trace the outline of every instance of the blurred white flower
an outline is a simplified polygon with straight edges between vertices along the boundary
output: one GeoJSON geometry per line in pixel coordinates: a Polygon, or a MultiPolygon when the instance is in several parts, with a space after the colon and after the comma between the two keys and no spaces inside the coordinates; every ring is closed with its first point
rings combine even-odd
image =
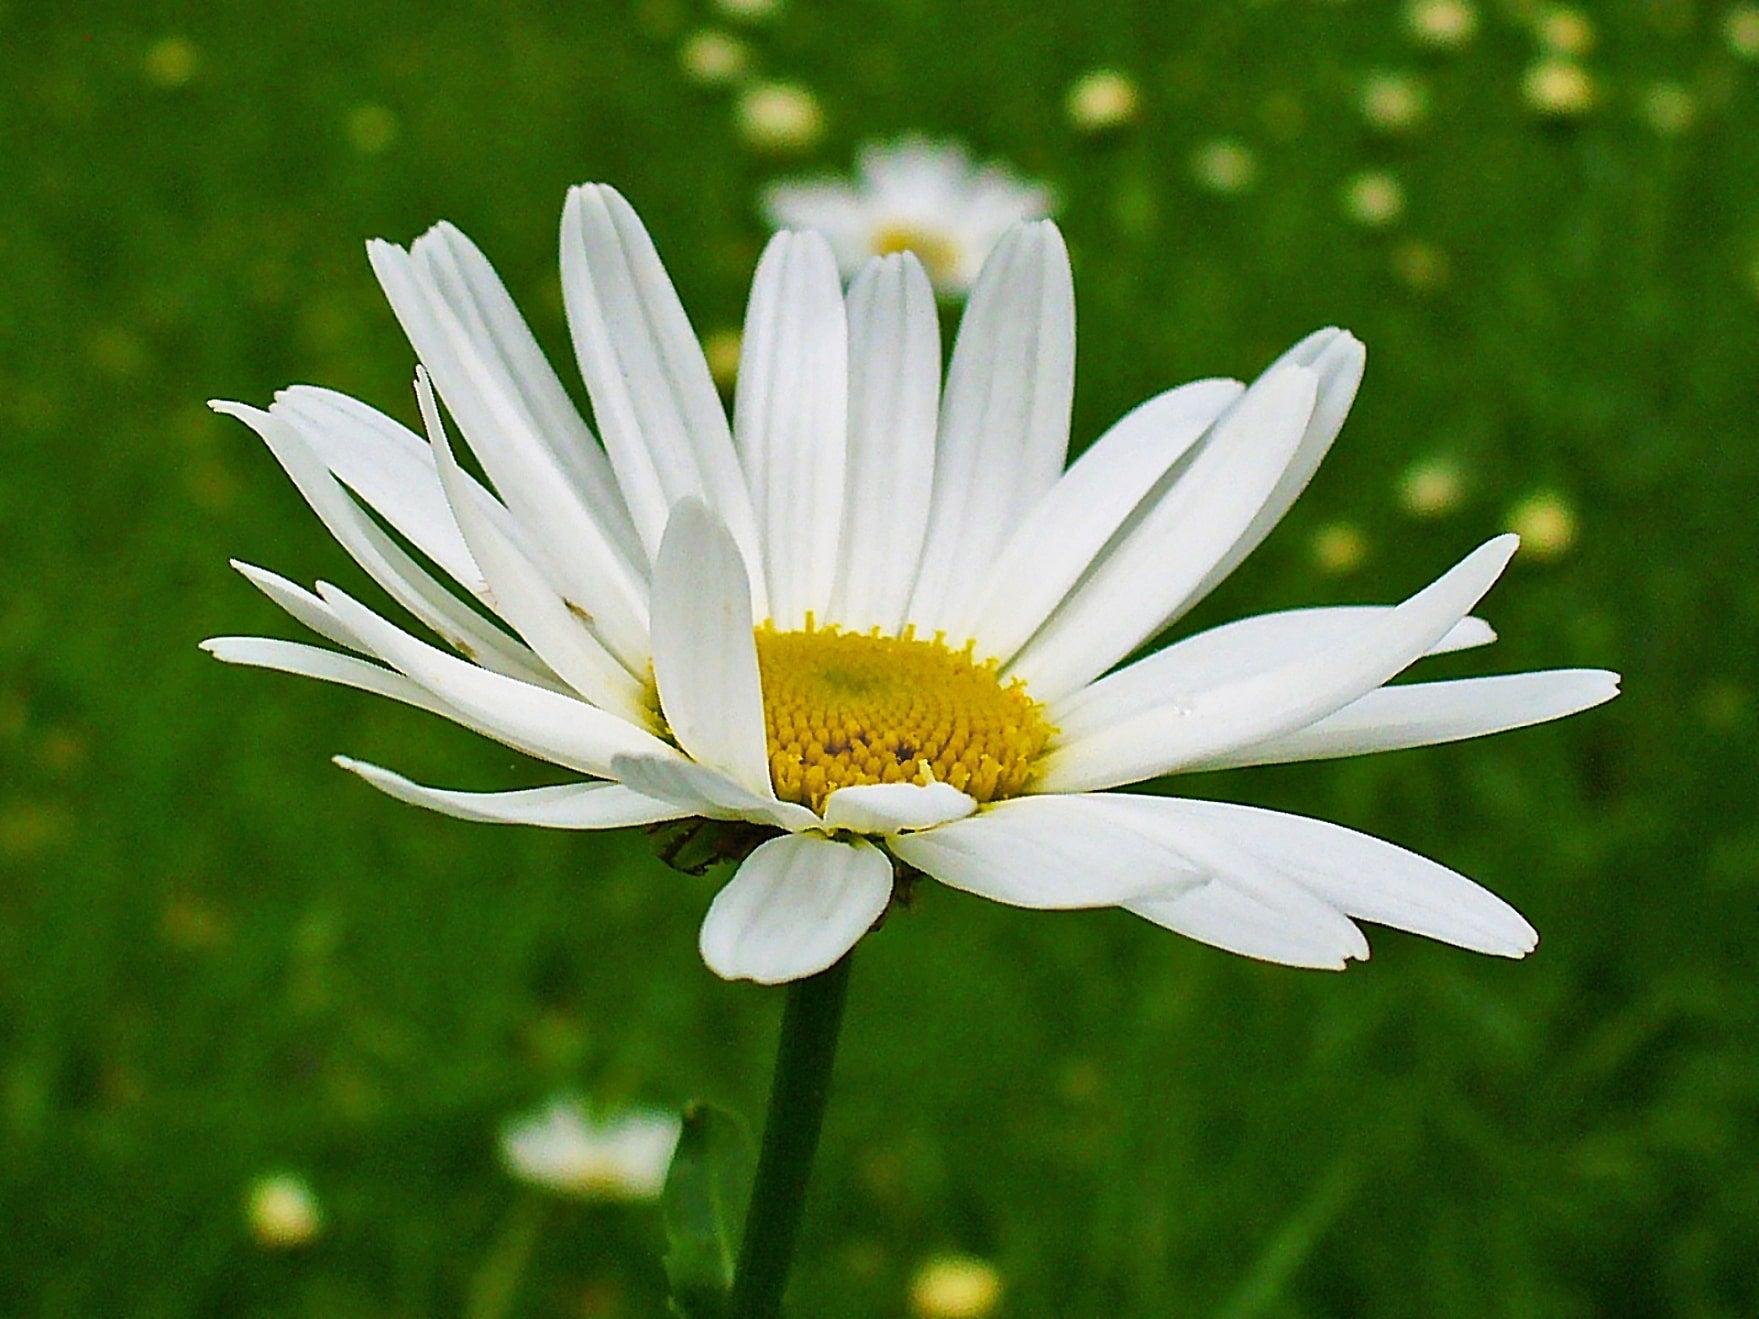
{"type": "Polygon", "coordinates": [[[1690,90],[1677,82],[1665,81],[1654,84],[1645,91],[1641,104],[1643,117],[1655,132],[1665,137],[1677,136],[1690,128],[1697,117],[1697,104],[1690,90]]]}
{"type": "Polygon", "coordinates": [[[1417,293],[1431,293],[1445,286],[1450,278],[1450,264],[1447,253],[1434,244],[1423,239],[1409,238],[1394,246],[1390,254],[1390,264],[1395,275],[1408,287],[1417,293]]]}
{"type": "Polygon", "coordinates": [[[1251,148],[1234,139],[1218,139],[1198,147],[1191,157],[1191,168],[1194,179],[1205,190],[1224,195],[1242,194],[1254,185],[1258,176],[1258,161],[1251,148]]]}
{"type": "Polygon", "coordinates": [[[1364,119],[1375,130],[1390,135],[1409,133],[1422,125],[1428,114],[1429,96],[1427,87],[1420,78],[1406,73],[1384,71],[1372,74],[1363,83],[1359,103],[1364,119]]]}
{"type": "Polygon", "coordinates": [[[1457,461],[1447,456],[1438,456],[1418,461],[1406,469],[1398,481],[1399,502],[1406,513],[1415,518],[1433,518],[1443,516],[1456,510],[1465,498],[1466,486],[1465,474],[1457,461]]]}
{"type": "Polygon", "coordinates": [[[273,1250],[297,1249],[315,1241],[323,1231],[323,1215],[314,1192],[303,1177],[289,1172],[280,1172],[259,1177],[250,1187],[246,1202],[246,1220],[252,1236],[261,1247],[273,1250]]]}
{"type": "Polygon", "coordinates": [[[1071,87],[1067,95],[1065,108],[1072,125],[1083,132],[1098,132],[1117,127],[1133,119],[1138,112],[1139,94],[1136,83],[1125,74],[1112,69],[1099,69],[1082,76],[1071,87]]]}
{"type": "Polygon", "coordinates": [[[1565,6],[1555,6],[1541,12],[1535,21],[1535,34],[1540,44],[1551,53],[1565,57],[1578,57],[1587,55],[1595,46],[1597,35],[1592,20],[1580,10],[1565,6]]]}
{"type": "Polygon", "coordinates": [[[1565,497],[1556,491],[1546,490],[1530,495],[1516,504],[1509,512],[1507,520],[1511,531],[1520,536],[1534,558],[1542,560],[1556,559],[1568,553],[1575,545],[1578,534],[1578,520],[1573,507],[1565,497]]]}
{"type": "Polygon", "coordinates": [[[1728,11],[1724,24],[1724,36],[1730,51],[1742,59],[1752,60],[1759,59],[1759,4],[1743,3],[1735,5],[1728,11]]]}
{"type": "Polygon", "coordinates": [[[1047,188],[1020,178],[1000,163],[974,164],[962,145],[911,136],[892,143],[867,145],[859,154],[855,179],[826,178],[773,183],[762,196],[763,211],[773,227],[816,230],[827,239],[845,277],[854,275],[870,258],[909,250],[921,261],[936,289],[945,295],[968,292],[992,247],[1013,224],[1049,214],[1053,203],[1047,188]]]}
{"type": "Polygon", "coordinates": [[[694,81],[705,86],[720,86],[736,82],[745,75],[751,64],[751,51],[744,42],[725,32],[714,29],[701,29],[688,36],[680,46],[678,58],[683,71],[694,81]]]}
{"type": "Polygon", "coordinates": [[[1593,109],[1599,96],[1593,78],[1582,66],[1567,58],[1551,57],[1542,60],[1529,67],[1522,81],[1522,95],[1530,110],[1543,117],[1563,120],[1582,117],[1593,109]]]}
{"type": "Polygon", "coordinates": [[[680,1133],[680,1120],[675,1114],[653,1110],[636,1110],[603,1120],[595,1118],[574,1097],[560,1096],[540,1111],[511,1119],[501,1130],[501,1151],[508,1170],[520,1180],[560,1193],[586,1199],[641,1200],[658,1198],[680,1133]]]}
{"type": "Polygon", "coordinates": [[[761,82],[748,86],[739,99],[735,111],[738,131],[748,144],[762,151],[785,153],[804,151],[817,143],[823,134],[825,125],[823,110],[816,96],[803,85],[780,82],[761,82]]]}
{"type": "Polygon", "coordinates": [[[930,1256],[913,1274],[910,1286],[910,1309],[915,1319],[985,1319],[996,1312],[1004,1291],[1001,1275],[992,1263],[974,1256],[958,1254],[930,1256]]]}
{"type": "Polygon", "coordinates": [[[143,67],[149,82],[168,90],[179,88],[188,83],[200,69],[201,55],[198,49],[184,37],[174,35],[165,37],[153,43],[146,52],[143,67]]]}
{"type": "Polygon", "coordinates": [[[1468,43],[1476,33],[1478,22],[1477,8],[1468,0],[1411,0],[1406,9],[1406,24],[1411,35],[1418,43],[1437,49],[1453,49],[1468,43]]]}
{"type": "Polygon", "coordinates": [[[1340,521],[1323,524],[1312,534],[1311,551],[1315,565],[1327,575],[1342,576],[1353,572],[1362,566],[1368,556],[1368,542],[1362,530],[1354,523],[1340,521]]]}
{"type": "Polygon", "coordinates": [[[1378,229],[1390,226],[1402,216],[1405,203],[1404,189],[1395,176],[1383,169],[1359,173],[1346,182],[1341,199],[1345,214],[1355,223],[1365,228],[1378,229]]]}

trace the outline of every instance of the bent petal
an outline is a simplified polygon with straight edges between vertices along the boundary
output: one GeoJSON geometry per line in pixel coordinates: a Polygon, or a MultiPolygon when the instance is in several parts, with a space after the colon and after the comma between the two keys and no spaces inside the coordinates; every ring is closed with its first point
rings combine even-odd
{"type": "Polygon", "coordinates": [[[429,646],[397,628],[331,584],[318,583],[319,594],[344,623],[376,655],[461,712],[479,731],[538,757],[594,777],[612,778],[611,759],[622,754],[675,753],[656,737],[617,716],[572,697],[493,672],[429,646]]]}
{"type": "Polygon", "coordinates": [[[216,411],[242,421],[257,432],[326,528],[358,564],[389,595],[454,648],[496,672],[538,682],[549,682],[548,672],[532,652],[458,600],[369,518],[312,450],[299,426],[286,415],[263,411],[244,404],[218,401],[209,404],[216,411]]]}
{"type": "Polygon", "coordinates": [[[1217,420],[1179,477],[1143,508],[1138,509],[1009,667],[1009,673],[1023,678],[1039,700],[1054,700],[1093,680],[1175,619],[1202,579],[1243,533],[1291,462],[1313,413],[1319,378],[1307,368],[1291,365],[1267,371],[1217,420]]]}
{"type": "Polygon", "coordinates": [[[1135,804],[1144,828],[1161,827],[1170,846],[1185,846],[1193,837],[1227,845],[1286,878],[1341,914],[1417,934],[1474,951],[1521,958],[1536,946],[1537,934],[1513,907],[1461,874],[1393,844],[1332,823],[1266,809],[1192,799],[1116,795],[1135,804]]]}
{"type": "Polygon", "coordinates": [[[753,630],[749,583],[741,553],[721,519],[697,498],[682,500],[673,513],[656,559],[652,606],[654,675],[661,705],[675,740],[691,757],[726,774],[750,794],[773,801],[759,669],[753,630]]]}
{"type": "Polygon", "coordinates": [[[1321,720],[1296,731],[1250,745],[1189,767],[1196,770],[1333,758],[1445,743],[1521,728],[1565,717],[1605,702],[1619,694],[1619,675],[1604,670],[1556,670],[1377,688],[1321,720]]]}
{"type": "Polygon", "coordinates": [[[1276,894],[1247,891],[1218,878],[1170,899],[1148,899],[1126,904],[1126,909],[1160,926],[1231,953],[1285,965],[1314,969],[1343,970],[1351,958],[1366,959],[1367,943],[1353,923],[1290,884],[1276,894]],[[1315,908],[1324,915],[1314,920],[1315,908]]]}
{"type": "MultiPolygon", "coordinates": [[[[1096,681],[1054,705],[1049,713],[1066,743],[1130,722],[1158,706],[1179,706],[1196,693],[1260,673],[1273,672],[1294,662],[1315,659],[1388,617],[1396,606],[1346,606],[1289,610],[1249,617],[1190,636],[1096,681]]],[[[1487,644],[1495,634],[1482,620],[1469,617],[1460,621],[1425,653],[1435,655],[1487,644]]]]}
{"type": "Polygon", "coordinates": [[[889,835],[904,830],[924,830],[969,816],[978,808],[975,800],[947,783],[935,782],[924,785],[909,783],[870,784],[845,787],[832,792],[824,804],[823,823],[827,829],[842,829],[864,834],[889,835]]]}
{"type": "Polygon", "coordinates": [[[607,645],[632,669],[645,662],[646,563],[626,507],[604,457],[482,255],[452,226],[441,224],[429,231],[407,251],[380,240],[368,244],[369,258],[396,315],[497,492],[541,553],[548,572],[593,619],[607,645]]]}
{"type": "Polygon", "coordinates": [[[1265,497],[1251,522],[1177,610],[1182,614],[1205,596],[1259,545],[1281,519],[1308,484],[1341,429],[1361,381],[1365,365],[1365,348],[1350,332],[1329,326],[1306,337],[1283,354],[1269,369],[1293,364],[1312,370],[1319,379],[1315,405],[1299,443],[1277,483],[1265,497]]]}
{"type": "Polygon", "coordinates": [[[1021,797],[1000,802],[975,815],[920,833],[902,834],[887,840],[892,852],[902,860],[947,885],[1006,904],[1039,909],[1074,909],[1116,905],[1149,895],[1170,894],[1203,881],[1204,875],[1181,855],[1136,831],[1104,795],[1021,797]]]}
{"type": "Polygon", "coordinates": [[[321,598],[274,572],[234,559],[229,564],[273,602],[296,620],[317,634],[350,650],[365,653],[367,649],[340,621],[321,598]]]}
{"type": "Polygon", "coordinates": [[[1110,723],[1101,731],[1063,744],[1048,756],[1037,789],[1046,792],[1086,791],[1138,781],[1190,766],[1260,740],[1294,731],[1328,715],[1394,676],[1448,634],[1492,585],[1516,549],[1518,538],[1508,534],[1486,543],[1432,585],[1321,654],[1189,695],[1188,699],[1152,707],[1126,723],[1110,723]]]}
{"type": "Polygon", "coordinates": [[[688,813],[670,803],[648,798],[620,785],[603,781],[567,784],[500,792],[473,792],[439,789],[418,784],[392,771],[344,756],[335,756],[334,762],[395,799],[456,818],[474,822],[520,824],[564,830],[590,830],[638,826],[679,818],[688,813]]]}
{"type": "MultiPolygon", "coordinates": [[[[430,448],[415,433],[368,405],[336,391],[308,386],[294,386],[278,391],[270,411],[288,416],[330,471],[395,530],[460,584],[479,596],[484,587],[480,573],[461,535],[442,491],[430,448]]],[[[486,503],[499,503],[473,479],[475,496],[486,503]]]]}
{"type": "Polygon", "coordinates": [[[1200,380],[1163,393],[1129,412],[1088,448],[1026,515],[1001,552],[993,572],[972,573],[964,597],[968,603],[949,617],[949,634],[976,638],[985,654],[1007,662],[1024,646],[1140,505],[1152,498],[1159,483],[1175,479],[1175,467],[1246,387],[1236,380],[1200,380]]]}
{"type": "Polygon", "coordinates": [[[482,570],[490,603],[519,633],[544,662],[585,699],[639,726],[649,721],[642,684],[609,653],[581,620],[570,613],[564,601],[534,565],[475,502],[471,481],[454,458],[425,370],[417,368],[417,393],[440,481],[472,557],[482,570]]]}
{"type": "Polygon", "coordinates": [[[807,833],[769,840],[754,850],[713,900],[701,930],[700,951],[710,969],[725,979],[749,979],[762,984],[776,984],[812,975],[835,964],[872,926],[889,903],[893,882],[892,864],[879,849],[863,841],[837,842],[807,833]]]}

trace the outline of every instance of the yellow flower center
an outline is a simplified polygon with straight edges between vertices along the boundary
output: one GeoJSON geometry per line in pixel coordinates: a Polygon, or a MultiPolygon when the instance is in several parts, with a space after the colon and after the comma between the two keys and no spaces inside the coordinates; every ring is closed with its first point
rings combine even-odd
{"type": "Polygon", "coordinates": [[[1052,729],[1020,681],[1000,678],[995,661],[975,662],[971,643],[954,652],[939,640],[921,640],[909,629],[897,637],[816,628],[810,619],[804,631],[780,632],[765,624],[756,630],[772,782],[778,797],[821,811],[829,794],[842,786],[940,780],[984,803],[1020,794],[1052,729]]]}
{"type": "Polygon", "coordinates": [[[956,275],[959,263],[959,244],[944,234],[904,224],[884,225],[874,233],[871,246],[875,256],[883,256],[910,251],[922,262],[934,284],[945,284],[956,275]]]}

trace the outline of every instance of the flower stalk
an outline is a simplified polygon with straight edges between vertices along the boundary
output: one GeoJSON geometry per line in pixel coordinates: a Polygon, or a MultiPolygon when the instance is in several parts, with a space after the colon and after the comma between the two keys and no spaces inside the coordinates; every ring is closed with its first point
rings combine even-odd
{"type": "Polygon", "coordinates": [[[824,971],[789,984],[771,1094],[731,1297],[732,1319],[774,1319],[779,1316],[829,1091],[852,960],[851,952],[824,971]]]}

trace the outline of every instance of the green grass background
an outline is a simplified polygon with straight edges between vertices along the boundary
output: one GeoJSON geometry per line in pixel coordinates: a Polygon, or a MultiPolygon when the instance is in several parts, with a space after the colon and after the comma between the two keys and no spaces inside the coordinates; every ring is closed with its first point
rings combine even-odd
{"type": "MultiPolygon", "coordinates": [[[[371,592],[249,433],[202,407],[304,380],[347,390],[409,420],[412,357],[373,284],[360,243],[452,218],[488,250],[558,361],[567,358],[553,241],[567,184],[612,180],[650,223],[700,332],[736,326],[763,232],[753,196],[772,177],[845,166],[858,142],[912,128],[959,136],[1056,186],[1076,270],[1080,322],[1076,446],[1147,394],[1202,373],[1250,374],[1305,330],[1338,322],[1369,343],[1367,384],[1332,458],[1280,530],[1191,622],[1307,602],[1399,599],[1505,524],[1513,503],[1547,489],[1575,506],[1581,534],[1567,556],[1519,560],[1483,609],[1503,636],[1494,650],[1432,663],[1437,674],[1601,664],[1626,674],[1622,700],[1557,727],[1352,762],[1215,775],[1167,787],[1337,818],[1448,861],[1512,899],[1543,932],[1537,955],[1513,964],[1378,930],[1373,961],[1342,976],[1262,966],[1183,941],[1120,913],[1026,914],[937,889],[860,949],[835,1094],[793,1294],[799,1316],[900,1316],[910,1271],[933,1251],[975,1251],[1001,1268],[1008,1315],[1748,1315],[1759,1312],[1759,833],[1753,809],[1759,366],[1759,69],[1729,51],[1722,4],[1637,0],[1596,6],[1598,109],[1575,125],[1536,121],[1518,92],[1537,47],[1521,6],[1486,2],[1476,41],[1445,56],[1418,48],[1389,4],[799,0],[745,35],[763,71],[815,88],[829,121],[818,149],[783,160],[741,146],[727,98],[681,76],[679,41],[713,16],[688,0],[572,5],[313,0],[294,5],[0,4],[0,1310],[17,1315],[455,1315],[520,1194],[496,1164],[496,1124],[558,1088],[672,1106],[701,1094],[758,1115],[781,1004],[778,992],[716,981],[695,955],[695,929],[716,882],[665,871],[639,835],[603,838],[463,825],[391,803],[328,764],[339,750],[465,787],[548,782],[546,770],[435,721],[359,694],[219,667],[195,650],[204,635],[296,631],[225,565],[228,555],[371,592]],[[264,1253],[244,1229],[244,1188],[277,1167],[303,1172],[325,1206],[327,1234],[305,1252],[264,1253]],[[1138,122],[1100,139],[1076,134],[1062,111],[1069,82],[1098,64],[1128,71],[1142,89],[1138,122]],[[1419,74],[1434,98],[1427,130],[1391,141],[1368,131],[1355,102],[1373,69],[1419,74]],[[1410,519],[1395,492],[1409,464],[1442,455],[1463,465],[1469,497],[1445,518],[1410,519]],[[1391,168],[1408,191],[1406,216],[1384,233],[1348,221],[1338,190],[1361,168],[1391,168]],[[1258,154],[1257,187],[1221,198],[1194,185],[1190,153],[1224,135],[1258,154]],[[1698,118],[1672,137],[1644,122],[1644,94],[1662,79],[1690,89],[1698,118]],[[1369,550],[1353,574],[1321,573],[1311,539],[1341,520],[1369,550]],[[1420,292],[1395,274],[1395,253],[1414,238],[1447,255],[1448,281],[1420,292]],[[167,37],[195,54],[182,86],[149,73],[167,37]]],[[[516,1298],[520,1315],[650,1315],[659,1309],[656,1211],[557,1205],[516,1298]]]]}

